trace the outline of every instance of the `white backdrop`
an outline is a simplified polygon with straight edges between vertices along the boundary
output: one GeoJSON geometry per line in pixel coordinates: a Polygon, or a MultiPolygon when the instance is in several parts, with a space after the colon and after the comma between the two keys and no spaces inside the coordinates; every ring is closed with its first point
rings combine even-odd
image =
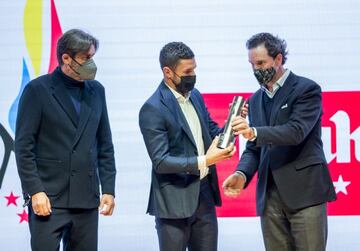
{"type": "MultiPolygon", "coordinates": [[[[70,28],[81,28],[89,31],[100,40],[100,48],[94,59],[98,66],[97,78],[106,88],[109,113],[115,146],[117,167],[116,210],[112,217],[100,217],[99,240],[99,250],[153,251],[158,249],[154,218],[145,214],[149,190],[151,165],[138,126],[138,112],[140,107],[156,88],[162,77],[158,61],[159,51],[164,44],[171,41],[182,41],[189,45],[195,53],[198,66],[197,71],[197,88],[204,93],[254,92],[258,87],[247,59],[246,40],[253,34],[264,31],[277,34],[288,42],[289,58],[286,66],[296,73],[310,78],[321,84],[323,91],[360,91],[359,71],[360,67],[360,0],[290,0],[181,0],[101,0],[59,0],[55,3],[63,33],[70,28]]],[[[36,77],[24,34],[24,20],[25,0],[0,0],[0,121],[13,138],[14,136],[8,121],[9,110],[19,92],[23,72],[22,63],[23,57],[29,68],[30,78],[36,77]]],[[[10,192],[19,197],[21,190],[15,164],[15,158],[12,152],[0,192],[0,240],[1,250],[30,250],[27,222],[19,223],[22,210],[20,197],[15,204],[8,205],[10,192]]],[[[219,251],[239,250],[263,250],[259,219],[255,217],[243,218],[219,218],[219,251]]],[[[330,216],[328,250],[359,250],[360,216],[330,216]]],[[[42,39],[41,74],[47,73],[50,47],[50,0],[36,0],[42,7],[42,39]]],[[[0,157],[6,149],[0,143],[0,157]]]]}

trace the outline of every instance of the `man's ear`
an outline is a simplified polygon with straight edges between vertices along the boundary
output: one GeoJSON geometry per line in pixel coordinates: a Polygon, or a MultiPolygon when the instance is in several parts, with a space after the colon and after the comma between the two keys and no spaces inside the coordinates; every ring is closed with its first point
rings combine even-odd
{"type": "Polygon", "coordinates": [[[275,58],[275,62],[277,66],[281,66],[282,64],[283,57],[281,53],[279,53],[275,58]]]}
{"type": "Polygon", "coordinates": [[[62,60],[64,64],[69,65],[71,62],[71,58],[68,54],[64,53],[62,56],[62,60]]]}
{"type": "Polygon", "coordinates": [[[172,77],[172,71],[169,67],[165,66],[162,70],[164,75],[167,79],[171,79],[172,77]]]}

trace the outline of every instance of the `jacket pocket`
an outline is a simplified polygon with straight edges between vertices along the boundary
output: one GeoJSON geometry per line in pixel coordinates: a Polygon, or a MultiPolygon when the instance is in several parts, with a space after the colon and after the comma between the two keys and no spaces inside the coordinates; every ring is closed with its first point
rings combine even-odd
{"type": "Polygon", "coordinates": [[[61,160],[51,159],[37,158],[36,160],[39,176],[42,182],[45,189],[45,193],[50,196],[54,196],[59,194],[66,184],[67,179],[66,178],[66,171],[63,167],[63,163],[61,160]]]}
{"type": "Polygon", "coordinates": [[[295,169],[298,170],[299,170],[312,166],[320,164],[322,164],[326,161],[319,157],[309,157],[309,158],[298,160],[295,165],[295,169]]]}
{"type": "Polygon", "coordinates": [[[167,187],[165,186],[171,185],[179,187],[184,187],[186,184],[186,174],[165,174],[167,175],[162,175],[162,176],[159,180],[158,178],[160,188],[167,187]]]}

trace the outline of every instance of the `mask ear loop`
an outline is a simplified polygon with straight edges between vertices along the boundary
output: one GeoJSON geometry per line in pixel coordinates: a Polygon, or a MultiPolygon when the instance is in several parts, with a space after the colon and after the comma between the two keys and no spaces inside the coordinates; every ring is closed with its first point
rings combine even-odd
{"type": "Polygon", "coordinates": [[[69,57],[76,62],[79,66],[82,66],[82,63],[81,65],[78,61],[77,63],[77,59],[76,61],[73,57],[69,57]]]}
{"type": "MultiPolygon", "coordinates": [[[[176,74],[175,70],[171,69],[172,72],[179,78],[180,78],[180,82],[181,80],[181,76],[180,76],[177,74],[176,74]]],[[[178,84],[173,81],[175,80],[171,79],[173,83],[173,84],[178,85],[179,83],[178,84]]]]}
{"type": "MultiPolygon", "coordinates": [[[[72,71],[73,71],[78,75],[80,75],[80,73],[74,69],[71,65],[72,64],[68,64],[68,65],[72,71]]],[[[81,64],[76,61],[73,57],[69,57],[74,61],[80,66],[83,66],[81,64]]]]}

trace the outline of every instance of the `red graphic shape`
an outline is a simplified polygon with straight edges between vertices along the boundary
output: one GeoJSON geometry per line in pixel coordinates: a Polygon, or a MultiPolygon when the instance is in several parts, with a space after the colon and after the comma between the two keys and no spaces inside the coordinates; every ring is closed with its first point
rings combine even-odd
{"type": "Polygon", "coordinates": [[[55,0],[51,0],[51,46],[50,59],[48,73],[52,72],[58,65],[57,56],[56,49],[57,51],[57,43],[59,38],[61,37],[62,33],[61,27],[57,13],[56,7],[54,1],[55,0]]]}
{"type": "Polygon", "coordinates": [[[17,214],[20,218],[20,219],[19,223],[26,222],[28,222],[28,214],[24,208],[22,213],[17,213],[17,214]]]}
{"type": "Polygon", "coordinates": [[[349,163],[341,162],[339,159],[339,151],[344,151],[345,145],[341,142],[337,142],[337,137],[342,136],[344,137],[353,135],[356,130],[359,134],[360,126],[360,118],[358,108],[358,102],[360,99],[360,91],[353,91],[349,92],[327,92],[323,93],[323,108],[322,127],[331,127],[331,152],[337,156],[329,163],[329,166],[333,182],[338,181],[340,174],[345,182],[352,182],[346,187],[347,193],[339,192],[337,194],[337,201],[328,204],[328,215],[360,215],[360,200],[357,198],[360,193],[360,159],[356,159],[355,152],[360,150],[355,148],[355,141],[351,139],[344,141],[350,143],[350,149],[345,151],[349,157],[349,163]],[[343,118],[339,118],[339,123],[333,118],[340,113],[346,114],[343,118]],[[346,130],[349,125],[349,131],[346,130]]]}
{"type": "Polygon", "coordinates": [[[12,204],[16,206],[17,206],[17,202],[15,201],[21,196],[14,196],[13,192],[12,191],[9,196],[5,196],[5,197],[8,201],[7,202],[7,206],[8,206],[12,204]]]}

